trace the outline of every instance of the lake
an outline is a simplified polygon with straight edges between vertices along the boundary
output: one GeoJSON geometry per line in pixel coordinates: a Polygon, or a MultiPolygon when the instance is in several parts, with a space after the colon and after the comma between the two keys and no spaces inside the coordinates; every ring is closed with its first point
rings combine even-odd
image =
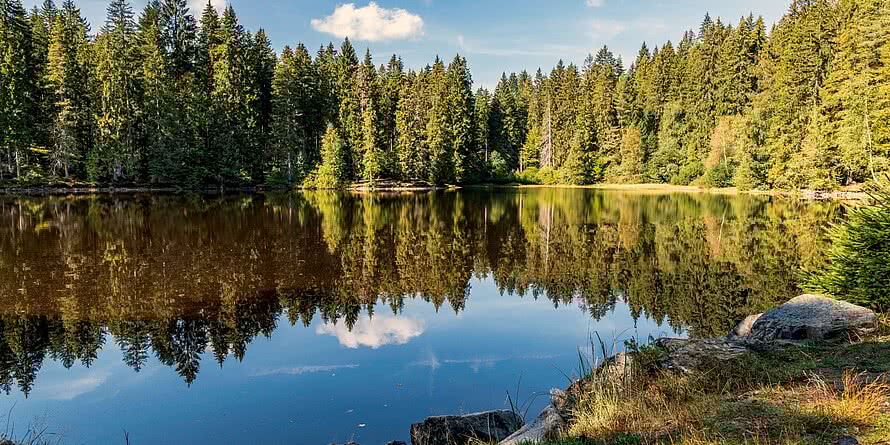
{"type": "Polygon", "coordinates": [[[620,350],[625,339],[665,335],[711,336],[724,334],[739,319],[797,295],[801,270],[816,267],[826,259],[828,224],[844,215],[841,204],[761,196],[649,193],[545,188],[366,194],[315,192],[284,194],[156,195],[0,198],[0,404],[0,413],[20,437],[28,428],[47,431],[63,443],[98,444],[129,443],[202,444],[242,443],[323,444],[353,440],[366,445],[408,439],[409,425],[430,415],[463,413],[511,407],[507,395],[532,417],[545,405],[549,388],[564,387],[579,370],[579,349],[595,361],[600,339],[612,350],[620,350]]]}

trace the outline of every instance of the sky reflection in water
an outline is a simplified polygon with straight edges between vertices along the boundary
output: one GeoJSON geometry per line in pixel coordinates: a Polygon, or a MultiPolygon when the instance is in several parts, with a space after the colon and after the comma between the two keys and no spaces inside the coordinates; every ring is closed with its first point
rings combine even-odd
{"type": "MultiPolygon", "coordinates": [[[[645,319],[636,324],[623,304],[598,323],[577,307],[554,308],[550,302],[499,294],[489,279],[472,283],[471,300],[459,315],[448,309],[436,313],[430,304],[415,300],[407,303],[402,316],[361,317],[354,331],[317,322],[308,329],[281,321],[271,339],[255,339],[242,363],[228,361],[222,369],[213,365],[212,352],[205,353],[200,377],[188,388],[176,371],[153,360],[139,374],[124,365],[116,348],[105,348],[90,369],[77,365],[67,370],[57,362],[47,362],[28,400],[14,393],[2,401],[16,400],[13,416],[20,424],[36,418],[65,437],[64,443],[122,444],[125,429],[135,443],[290,443],[323,444],[354,439],[360,443],[375,444],[397,439],[407,440],[408,424],[429,415],[469,412],[506,407],[506,392],[521,387],[523,400],[566,384],[565,375],[573,375],[577,366],[577,347],[587,348],[588,335],[595,330],[605,337],[638,335],[644,338],[666,330],[645,319]]],[[[534,399],[531,409],[535,412],[546,402],[546,394],[534,399]]]]}

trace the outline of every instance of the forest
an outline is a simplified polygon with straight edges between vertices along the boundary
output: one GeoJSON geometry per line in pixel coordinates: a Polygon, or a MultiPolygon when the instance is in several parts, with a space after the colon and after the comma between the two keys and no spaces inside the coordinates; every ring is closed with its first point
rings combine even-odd
{"type": "Polygon", "coordinates": [[[374,185],[382,181],[432,185],[514,182],[550,184],[663,183],[749,189],[831,189],[875,180],[890,170],[890,2],[883,0],[793,0],[786,14],[771,27],[752,14],[733,23],[706,15],[698,30],[678,30],[679,40],[643,44],[635,60],[625,62],[604,47],[578,65],[561,61],[549,71],[506,73],[493,91],[475,89],[467,60],[460,55],[415,69],[407,68],[396,54],[379,66],[367,51],[362,59],[350,41],[320,47],[314,55],[302,43],[275,51],[264,30],[247,31],[230,5],[221,14],[209,3],[201,13],[190,14],[186,0],[152,0],[138,16],[126,0],[110,0],[104,25],[95,34],[73,0],[57,5],[50,0],[28,12],[19,0],[0,0],[0,183],[7,186],[43,186],[63,184],[174,186],[256,186],[336,188],[360,181],[374,185]]]}

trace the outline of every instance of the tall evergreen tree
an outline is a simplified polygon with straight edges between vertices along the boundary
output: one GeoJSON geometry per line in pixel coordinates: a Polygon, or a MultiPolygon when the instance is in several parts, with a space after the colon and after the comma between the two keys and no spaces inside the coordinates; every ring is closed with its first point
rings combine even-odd
{"type": "Polygon", "coordinates": [[[17,178],[22,175],[27,164],[31,145],[34,139],[32,124],[38,104],[34,100],[37,95],[34,73],[29,72],[34,65],[32,61],[32,33],[26,12],[20,0],[0,0],[0,131],[0,149],[4,158],[0,170],[0,179],[10,175],[17,178]]]}
{"type": "Polygon", "coordinates": [[[136,30],[132,9],[127,0],[112,0],[107,9],[106,22],[97,40],[97,59],[96,74],[99,85],[96,144],[88,159],[88,174],[91,179],[117,181],[138,179],[138,170],[142,153],[138,138],[138,118],[141,93],[141,78],[136,41],[136,30]]]}

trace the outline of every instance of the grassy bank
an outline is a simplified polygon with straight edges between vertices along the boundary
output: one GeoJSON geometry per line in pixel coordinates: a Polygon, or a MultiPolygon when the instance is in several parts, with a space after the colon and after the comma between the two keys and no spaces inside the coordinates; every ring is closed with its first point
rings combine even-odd
{"type": "Polygon", "coordinates": [[[564,438],[550,443],[555,445],[604,444],[830,444],[839,437],[853,436],[863,444],[890,444],[890,317],[883,318],[880,331],[871,337],[855,343],[816,343],[788,345],[762,352],[753,352],[735,361],[710,363],[690,374],[661,370],[654,365],[662,352],[655,346],[641,347],[625,378],[608,377],[601,371],[594,372],[572,387],[566,409],[572,419],[564,438]]]}

